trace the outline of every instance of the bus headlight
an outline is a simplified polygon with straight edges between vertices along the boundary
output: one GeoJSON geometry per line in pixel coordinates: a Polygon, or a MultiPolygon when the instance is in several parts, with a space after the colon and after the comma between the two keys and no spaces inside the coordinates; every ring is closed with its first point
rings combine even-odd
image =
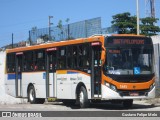
{"type": "Polygon", "coordinates": [[[110,84],[108,82],[104,81],[104,85],[110,88],[110,84]]]}
{"type": "Polygon", "coordinates": [[[116,86],[111,84],[110,83],[110,88],[115,91],[117,91],[116,86]]]}
{"type": "Polygon", "coordinates": [[[117,90],[116,86],[105,81],[104,84],[106,86],[114,91],[118,91],[117,90]]]}
{"type": "Polygon", "coordinates": [[[154,88],[155,84],[154,82],[150,87],[149,91],[150,89],[150,91],[154,88]]]}

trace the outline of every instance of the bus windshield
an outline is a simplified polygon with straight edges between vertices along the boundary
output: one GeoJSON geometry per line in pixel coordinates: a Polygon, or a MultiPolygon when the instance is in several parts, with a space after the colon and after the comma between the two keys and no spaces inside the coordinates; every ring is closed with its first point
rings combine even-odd
{"type": "Polygon", "coordinates": [[[106,57],[105,70],[107,73],[107,74],[124,75],[137,75],[148,74],[152,74],[153,72],[153,67],[152,63],[153,59],[153,53],[152,49],[150,49],[143,47],[137,47],[135,48],[107,48],[107,53],[106,57]]]}

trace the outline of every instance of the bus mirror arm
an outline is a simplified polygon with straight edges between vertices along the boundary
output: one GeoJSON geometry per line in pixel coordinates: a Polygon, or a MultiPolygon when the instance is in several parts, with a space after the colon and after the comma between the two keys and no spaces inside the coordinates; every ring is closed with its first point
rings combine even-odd
{"type": "Polygon", "coordinates": [[[101,64],[104,65],[105,61],[105,55],[106,51],[104,47],[102,47],[101,58],[101,64]]]}

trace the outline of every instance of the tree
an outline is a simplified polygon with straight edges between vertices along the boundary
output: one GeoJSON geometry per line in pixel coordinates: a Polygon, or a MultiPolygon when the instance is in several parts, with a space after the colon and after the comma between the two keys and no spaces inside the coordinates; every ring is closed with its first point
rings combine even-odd
{"type": "Polygon", "coordinates": [[[130,16],[132,15],[128,12],[124,12],[126,13],[117,14],[113,16],[112,15],[113,21],[110,23],[112,23],[112,27],[118,27],[118,33],[124,34],[127,33],[136,33],[136,16],[130,16]]]}
{"type": "Polygon", "coordinates": [[[44,43],[45,42],[49,41],[49,35],[47,34],[43,34],[45,35],[41,35],[40,38],[43,39],[44,43]]]}
{"type": "Polygon", "coordinates": [[[155,22],[156,24],[159,19],[158,18],[146,17],[147,18],[142,18],[141,20],[140,31],[141,29],[141,34],[148,36],[156,35],[159,31],[160,33],[160,27],[159,26],[155,26],[155,22]]]}
{"type": "Polygon", "coordinates": [[[63,27],[62,20],[59,20],[57,27],[60,29],[60,34],[57,35],[59,35],[61,40],[63,39],[63,27]]]}
{"type": "MultiPolygon", "coordinates": [[[[112,27],[117,27],[118,29],[118,33],[123,34],[136,34],[137,29],[137,25],[136,16],[130,16],[132,15],[128,12],[124,12],[126,13],[117,14],[113,16],[111,17],[113,17],[113,21],[110,23],[112,23],[112,27]]],[[[148,36],[155,35],[159,32],[160,32],[160,28],[159,26],[155,26],[155,22],[156,24],[159,19],[155,18],[147,17],[145,18],[141,18],[140,21],[141,19],[140,28],[140,34],[148,36]]]]}

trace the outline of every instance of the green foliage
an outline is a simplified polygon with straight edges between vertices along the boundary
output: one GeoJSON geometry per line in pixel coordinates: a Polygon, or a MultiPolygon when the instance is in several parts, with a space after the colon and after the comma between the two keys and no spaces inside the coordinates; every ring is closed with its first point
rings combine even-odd
{"type": "MultiPolygon", "coordinates": [[[[118,33],[123,34],[136,34],[137,30],[137,22],[136,18],[137,20],[136,16],[130,16],[132,15],[128,12],[124,12],[126,13],[117,14],[111,17],[114,19],[111,21],[112,25],[112,27],[118,27],[118,33]]],[[[155,26],[155,22],[156,24],[159,19],[155,18],[152,18],[148,17],[146,18],[139,19],[141,20],[140,29],[141,34],[148,36],[155,35],[159,32],[160,32],[160,28],[159,26],[155,26]]]]}
{"type": "Polygon", "coordinates": [[[59,20],[57,27],[60,29],[62,29],[63,25],[62,24],[62,20],[59,20]]]}
{"type": "Polygon", "coordinates": [[[48,34],[44,34],[46,35],[42,35],[39,37],[45,41],[43,42],[47,42],[49,39],[49,38],[48,34]]]}
{"type": "Polygon", "coordinates": [[[142,34],[148,36],[156,35],[156,33],[160,32],[160,27],[159,26],[155,26],[155,22],[156,24],[159,19],[157,18],[145,17],[147,18],[142,18],[141,20],[142,24],[140,25],[141,33],[142,34]]]}
{"type": "Polygon", "coordinates": [[[112,27],[118,27],[119,31],[119,33],[123,34],[128,33],[128,34],[132,33],[136,33],[136,24],[135,26],[136,22],[136,16],[131,16],[129,12],[125,12],[127,13],[118,14],[111,17],[113,17],[113,21],[110,23],[112,23],[112,27]]]}

